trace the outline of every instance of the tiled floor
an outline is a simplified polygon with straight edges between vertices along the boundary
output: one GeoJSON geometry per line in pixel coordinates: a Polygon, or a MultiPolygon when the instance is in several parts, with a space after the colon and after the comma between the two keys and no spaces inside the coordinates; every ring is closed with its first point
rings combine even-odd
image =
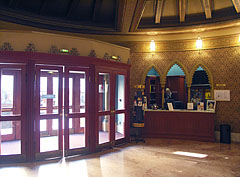
{"type": "Polygon", "coordinates": [[[83,176],[94,177],[169,177],[235,177],[240,176],[240,144],[233,143],[229,145],[227,144],[213,143],[179,140],[157,139],[146,139],[146,144],[141,143],[137,144],[133,143],[98,153],[84,156],[65,158],[61,160],[56,160],[41,162],[23,164],[13,165],[7,165],[0,167],[0,177],[47,177],[49,176],[64,177],[83,176]]]}
{"type": "MultiPolygon", "coordinates": [[[[6,141],[1,143],[1,155],[7,155],[16,154],[20,154],[21,152],[21,142],[20,140],[17,140],[13,141],[6,141]]],[[[45,152],[49,151],[58,150],[58,136],[51,136],[47,137],[41,137],[40,140],[40,152],[45,152]]],[[[70,149],[85,147],[85,134],[70,134],[69,141],[70,149]]],[[[109,132],[104,132],[100,131],[99,134],[99,138],[100,144],[104,143],[109,141],[109,132]]],[[[115,134],[117,140],[118,139],[124,138],[124,135],[120,133],[116,132],[115,134]]]]}

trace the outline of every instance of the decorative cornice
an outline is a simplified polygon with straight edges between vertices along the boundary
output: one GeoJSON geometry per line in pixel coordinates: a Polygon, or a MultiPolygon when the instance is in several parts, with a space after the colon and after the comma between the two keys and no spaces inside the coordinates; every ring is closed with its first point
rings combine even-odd
{"type": "Polygon", "coordinates": [[[69,54],[75,56],[79,56],[80,55],[77,49],[78,48],[73,48],[71,49],[69,54]]]}
{"type": "Polygon", "coordinates": [[[105,53],[103,57],[103,59],[110,60],[110,57],[108,53],[105,53]]]}
{"type": "Polygon", "coordinates": [[[211,38],[202,38],[203,47],[200,49],[196,49],[196,40],[188,40],[168,41],[162,41],[164,42],[155,41],[156,50],[153,52],[150,51],[150,41],[148,42],[140,42],[138,41],[122,42],[122,45],[126,46],[130,48],[132,53],[155,53],[159,52],[176,51],[181,51],[198,50],[200,53],[203,50],[219,48],[232,47],[240,46],[239,39],[239,35],[232,35],[230,36],[226,36],[211,38]]]}
{"type": "Polygon", "coordinates": [[[29,43],[26,48],[25,51],[28,52],[37,52],[37,50],[34,44],[33,43],[29,43]]]}
{"type": "Polygon", "coordinates": [[[48,52],[48,53],[53,54],[58,54],[59,53],[59,49],[55,46],[53,46],[55,45],[51,46],[48,52]]]}
{"type": "Polygon", "coordinates": [[[91,57],[95,57],[96,58],[97,57],[96,54],[95,50],[92,49],[89,54],[88,56],[91,57]]]}
{"type": "Polygon", "coordinates": [[[13,49],[10,43],[8,42],[4,42],[0,49],[2,51],[13,51],[13,49]]]}

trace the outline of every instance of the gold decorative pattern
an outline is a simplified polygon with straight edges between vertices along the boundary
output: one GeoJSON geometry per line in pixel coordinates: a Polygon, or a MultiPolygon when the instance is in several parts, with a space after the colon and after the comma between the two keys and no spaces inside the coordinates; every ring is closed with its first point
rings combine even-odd
{"type": "Polygon", "coordinates": [[[208,76],[208,80],[210,85],[211,91],[211,98],[214,98],[214,86],[213,79],[212,75],[207,66],[204,65],[206,64],[204,64],[200,62],[198,63],[193,67],[191,72],[190,75],[189,80],[187,82],[188,87],[191,87],[193,77],[195,72],[200,65],[206,72],[208,76]]]}
{"type": "MultiPolygon", "coordinates": [[[[225,36],[210,38],[202,38],[202,42],[203,44],[202,49],[197,49],[196,46],[196,39],[187,40],[167,41],[160,42],[160,41],[155,40],[155,45],[156,47],[155,54],[160,52],[175,51],[196,51],[200,52],[205,50],[208,49],[213,49],[231,47],[235,47],[240,46],[239,39],[239,35],[228,35],[230,36],[225,36]]],[[[141,42],[137,41],[129,41],[125,43],[123,42],[120,43],[124,46],[131,48],[131,52],[138,53],[150,53],[150,41],[141,42]]]]}
{"type": "Polygon", "coordinates": [[[226,85],[223,89],[230,90],[231,96],[231,102],[217,102],[216,107],[215,126],[215,130],[219,131],[220,124],[230,124],[232,132],[236,133],[240,133],[240,91],[239,87],[240,79],[240,46],[229,47],[223,48],[218,48],[206,50],[199,50],[173,51],[153,53],[147,52],[133,52],[139,50],[142,45],[140,42],[139,46],[134,44],[131,49],[131,58],[130,62],[131,66],[130,77],[130,86],[131,90],[130,95],[131,102],[133,102],[134,94],[134,85],[139,85],[143,83],[143,78],[148,70],[153,66],[160,74],[161,78],[165,78],[168,71],[171,66],[176,63],[183,69],[185,73],[188,77],[188,83],[189,85],[192,81],[193,72],[194,73],[198,66],[202,66],[208,74],[210,85],[214,89],[214,83],[225,83],[226,85]]]}

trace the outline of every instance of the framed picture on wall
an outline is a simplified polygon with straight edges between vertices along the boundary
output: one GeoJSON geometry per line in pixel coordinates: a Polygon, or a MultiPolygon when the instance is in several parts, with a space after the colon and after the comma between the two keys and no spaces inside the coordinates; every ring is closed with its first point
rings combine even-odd
{"type": "Polygon", "coordinates": [[[215,111],[216,103],[216,101],[214,100],[207,100],[207,110],[210,111],[215,111]]]}

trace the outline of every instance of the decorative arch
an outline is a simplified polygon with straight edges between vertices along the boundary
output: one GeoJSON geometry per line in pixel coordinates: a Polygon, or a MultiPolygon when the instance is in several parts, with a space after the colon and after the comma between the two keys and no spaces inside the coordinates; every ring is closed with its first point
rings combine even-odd
{"type": "Polygon", "coordinates": [[[166,81],[167,75],[169,71],[174,64],[176,64],[182,69],[185,74],[185,78],[187,83],[188,83],[189,77],[189,73],[187,72],[187,68],[180,62],[177,60],[175,60],[171,62],[167,68],[167,69],[164,74],[163,77],[161,84],[164,85],[166,84],[166,81]]]}
{"type": "Polygon", "coordinates": [[[194,66],[191,71],[188,84],[191,86],[193,77],[195,72],[199,66],[203,68],[206,72],[208,77],[208,80],[210,85],[212,98],[215,98],[213,97],[214,91],[213,93],[214,87],[213,78],[212,74],[206,65],[202,63],[198,63],[195,65],[194,66]]]}
{"type": "Polygon", "coordinates": [[[144,85],[145,84],[145,80],[148,72],[153,68],[158,72],[160,76],[159,75],[160,79],[160,83],[161,82],[163,78],[163,74],[162,73],[156,65],[153,64],[151,65],[145,69],[145,71],[143,73],[141,80],[141,85],[144,85]]]}

